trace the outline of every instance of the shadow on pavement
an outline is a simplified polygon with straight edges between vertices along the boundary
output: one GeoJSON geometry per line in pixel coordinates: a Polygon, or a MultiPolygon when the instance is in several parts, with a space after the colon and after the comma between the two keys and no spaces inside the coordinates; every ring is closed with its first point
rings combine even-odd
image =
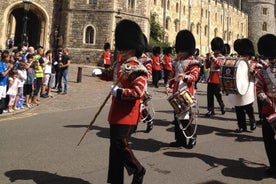
{"type": "Polygon", "coordinates": [[[55,174],[43,171],[25,170],[10,170],[12,171],[7,171],[5,174],[5,176],[7,176],[11,182],[14,182],[18,180],[32,180],[37,184],[89,184],[89,182],[79,178],[77,178],[62,176],[55,174]]]}
{"type": "Polygon", "coordinates": [[[265,164],[259,163],[251,162],[242,158],[239,158],[239,160],[234,160],[223,158],[219,158],[211,156],[198,153],[178,152],[164,152],[164,155],[175,157],[186,158],[197,158],[201,160],[210,166],[211,167],[207,171],[220,166],[224,166],[226,168],[223,168],[221,172],[224,176],[243,179],[258,181],[260,181],[265,178],[267,177],[263,174],[267,166],[265,164]]]}

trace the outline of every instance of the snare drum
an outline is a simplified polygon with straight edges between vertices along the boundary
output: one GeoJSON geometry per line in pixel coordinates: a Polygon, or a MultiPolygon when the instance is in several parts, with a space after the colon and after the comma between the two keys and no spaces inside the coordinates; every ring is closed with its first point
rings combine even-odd
{"type": "Polygon", "coordinates": [[[238,58],[226,58],[223,65],[222,65],[220,73],[220,79],[222,90],[224,93],[231,94],[237,94],[244,95],[247,91],[249,87],[249,66],[247,62],[238,58]]]}
{"type": "Polygon", "coordinates": [[[183,112],[187,112],[190,108],[193,103],[194,105],[194,101],[191,95],[188,90],[182,89],[169,97],[168,100],[171,105],[173,108],[176,114],[182,113],[183,112]]]}

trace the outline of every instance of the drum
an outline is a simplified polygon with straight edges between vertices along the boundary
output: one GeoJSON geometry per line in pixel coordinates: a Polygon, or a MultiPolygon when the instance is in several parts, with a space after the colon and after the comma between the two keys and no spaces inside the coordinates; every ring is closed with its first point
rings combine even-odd
{"type": "Polygon", "coordinates": [[[194,103],[194,101],[191,95],[188,90],[182,89],[169,97],[168,100],[170,104],[173,108],[176,114],[182,113],[183,112],[187,112],[194,103]]]}
{"type": "Polygon", "coordinates": [[[220,75],[220,79],[222,90],[224,93],[229,94],[238,94],[243,95],[247,92],[249,85],[249,66],[247,62],[238,58],[226,58],[222,67],[221,66],[220,75]]]}

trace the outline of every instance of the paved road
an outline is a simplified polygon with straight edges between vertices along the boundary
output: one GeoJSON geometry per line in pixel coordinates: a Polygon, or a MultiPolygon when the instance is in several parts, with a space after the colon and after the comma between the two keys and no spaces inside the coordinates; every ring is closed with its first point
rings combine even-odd
{"type": "MultiPolygon", "coordinates": [[[[0,115],[0,184],[14,183],[19,184],[68,184],[84,184],[88,183],[99,184],[106,183],[106,179],[108,163],[109,136],[107,118],[110,101],[106,104],[90,132],[86,136],[80,146],[76,146],[81,137],[109,91],[111,83],[100,80],[91,76],[92,67],[83,67],[82,83],[76,83],[77,69],[78,65],[72,65],[70,70],[68,95],[57,95],[53,98],[45,100],[36,108],[13,115],[0,115]]],[[[153,103],[156,111],[154,129],[149,134],[145,133],[145,124],[140,123],[137,133],[132,136],[132,146],[136,155],[147,170],[144,181],[145,184],[228,184],[238,183],[243,184],[260,183],[269,184],[275,183],[275,179],[265,177],[263,173],[268,163],[264,150],[260,126],[253,132],[248,132],[241,134],[235,133],[236,125],[235,114],[232,110],[226,96],[222,96],[227,106],[226,115],[221,115],[219,110],[216,111],[217,115],[214,119],[207,119],[202,116],[206,111],[206,84],[199,84],[198,95],[199,102],[198,135],[198,142],[195,148],[190,150],[183,148],[168,148],[168,143],[174,140],[173,127],[170,123],[173,118],[172,111],[162,87],[158,88],[149,88],[153,95],[153,103]]],[[[125,183],[130,183],[132,178],[125,173],[125,183]]]]}

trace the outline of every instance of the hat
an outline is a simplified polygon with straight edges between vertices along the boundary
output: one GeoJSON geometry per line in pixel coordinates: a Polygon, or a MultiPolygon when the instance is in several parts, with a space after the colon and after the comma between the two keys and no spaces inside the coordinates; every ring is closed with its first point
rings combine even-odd
{"type": "Polygon", "coordinates": [[[115,45],[116,47],[119,51],[124,50],[128,50],[135,49],[136,51],[136,57],[140,57],[144,51],[145,49],[145,43],[143,34],[140,27],[136,22],[126,19],[124,19],[117,24],[115,32],[115,45]]]}
{"type": "Polygon", "coordinates": [[[152,52],[154,55],[161,54],[161,47],[157,46],[153,48],[152,51],[152,52]]]}
{"type": "Polygon", "coordinates": [[[188,55],[193,55],[195,51],[195,46],[196,44],[195,39],[193,35],[190,31],[186,30],[183,30],[179,31],[176,37],[175,47],[176,51],[176,53],[183,52],[187,52],[190,54],[188,55]]]}
{"type": "Polygon", "coordinates": [[[223,38],[217,37],[216,37],[212,39],[211,43],[211,47],[212,51],[216,51],[217,50],[222,52],[224,48],[224,43],[222,39],[223,38]]]}
{"type": "Polygon", "coordinates": [[[245,38],[244,39],[240,39],[237,43],[237,47],[236,50],[237,48],[236,52],[240,55],[243,56],[247,55],[248,56],[254,56],[255,54],[254,46],[253,45],[252,41],[248,40],[250,39],[245,38]]]}
{"type": "Polygon", "coordinates": [[[104,45],[104,50],[110,49],[110,43],[106,42],[104,45]]]}
{"type": "Polygon", "coordinates": [[[224,48],[222,52],[223,55],[229,55],[230,54],[230,50],[231,50],[230,46],[227,42],[225,45],[224,43],[224,48]]]}
{"type": "Polygon", "coordinates": [[[240,44],[241,39],[236,39],[233,44],[234,51],[238,52],[240,44]]]}
{"type": "Polygon", "coordinates": [[[257,45],[258,46],[258,50],[259,54],[265,57],[271,58],[272,59],[276,58],[276,36],[272,34],[266,34],[259,38],[257,45]]]}

